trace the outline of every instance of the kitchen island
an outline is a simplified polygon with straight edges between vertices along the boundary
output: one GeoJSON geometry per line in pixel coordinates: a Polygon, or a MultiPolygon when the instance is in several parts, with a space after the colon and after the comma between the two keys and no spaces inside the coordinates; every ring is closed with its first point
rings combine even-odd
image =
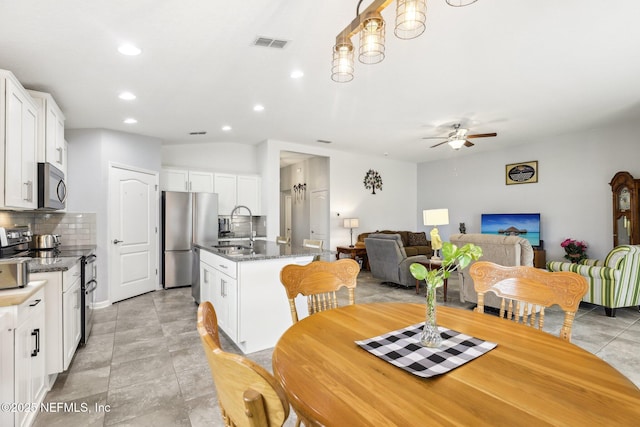
{"type": "MultiPolygon", "coordinates": [[[[213,304],[217,314],[219,327],[235,344],[244,353],[250,353],[274,347],[283,332],[292,324],[287,296],[284,288],[279,279],[281,269],[288,264],[307,264],[319,256],[329,258],[332,252],[299,246],[281,245],[268,241],[255,241],[252,247],[244,241],[217,242],[195,245],[200,248],[200,301],[209,301],[213,304]]],[[[306,299],[300,296],[295,303],[302,318],[307,312],[306,299]]]]}

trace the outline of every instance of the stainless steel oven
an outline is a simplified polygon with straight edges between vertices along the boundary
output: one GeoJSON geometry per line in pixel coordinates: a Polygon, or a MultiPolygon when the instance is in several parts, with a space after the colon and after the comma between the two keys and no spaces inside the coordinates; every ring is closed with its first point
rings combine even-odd
{"type": "Polygon", "coordinates": [[[81,312],[81,324],[82,330],[81,343],[86,344],[90,334],[93,322],[95,299],[95,293],[98,284],[97,279],[97,257],[94,252],[89,255],[82,257],[81,263],[82,267],[81,274],[82,291],[81,312]]]}

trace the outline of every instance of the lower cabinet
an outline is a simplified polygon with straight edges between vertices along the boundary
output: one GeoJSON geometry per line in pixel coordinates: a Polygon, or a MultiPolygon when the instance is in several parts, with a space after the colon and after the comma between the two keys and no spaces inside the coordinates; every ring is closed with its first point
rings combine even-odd
{"type": "Polygon", "coordinates": [[[79,343],[81,336],[81,269],[80,260],[66,271],[30,273],[30,280],[48,280],[45,289],[45,296],[48,300],[45,314],[47,325],[46,339],[48,347],[46,366],[46,373],[50,376],[48,386],[52,385],[56,374],[67,370],[79,343]]]}
{"type": "Polygon", "coordinates": [[[73,357],[81,339],[81,282],[78,278],[72,286],[63,293],[63,364],[66,371],[73,357]]]}
{"type": "MultiPolygon", "coordinates": [[[[237,334],[238,315],[237,300],[237,280],[228,274],[229,270],[228,261],[221,257],[207,253],[204,258],[209,262],[201,261],[201,270],[200,274],[201,286],[201,301],[209,301],[213,304],[217,316],[219,328],[223,330],[227,335],[235,341],[237,334]]],[[[235,272],[235,264],[233,267],[235,272]]]]}
{"type": "Polygon", "coordinates": [[[0,389],[2,395],[3,403],[15,404],[15,411],[0,411],[0,420],[3,426],[30,426],[37,415],[37,407],[43,400],[47,390],[47,385],[45,369],[45,351],[46,345],[45,330],[45,291],[42,288],[20,305],[0,308],[0,319],[4,323],[0,339],[2,343],[0,350],[3,366],[6,362],[14,368],[10,378],[4,378],[7,374],[6,366],[0,367],[2,378],[0,389]],[[13,349],[13,362],[9,361],[13,349]],[[29,407],[23,408],[26,403],[29,407]],[[9,397],[12,387],[13,391],[9,397]]]}

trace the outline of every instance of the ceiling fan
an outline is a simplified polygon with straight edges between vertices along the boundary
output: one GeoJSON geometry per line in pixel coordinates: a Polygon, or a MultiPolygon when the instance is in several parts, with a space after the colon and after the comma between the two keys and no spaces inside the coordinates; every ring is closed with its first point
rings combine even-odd
{"type": "Polygon", "coordinates": [[[446,138],[446,140],[442,142],[435,144],[429,148],[434,148],[446,143],[448,143],[453,149],[457,150],[463,146],[470,147],[474,145],[469,139],[478,138],[489,137],[493,137],[497,136],[497,133],[474,134],[470,135],[468,133],[468,129],[462,128],[460,124],[454,124],[453,127],[453,131],[449,133],[448,137],[424,137],[421,139],[441,139],[446,138]]]}

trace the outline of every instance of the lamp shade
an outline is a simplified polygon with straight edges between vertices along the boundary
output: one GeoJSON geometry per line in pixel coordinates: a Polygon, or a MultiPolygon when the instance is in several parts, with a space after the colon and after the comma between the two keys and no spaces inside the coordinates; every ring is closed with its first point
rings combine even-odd
{"type": "Polygon", "coordinates": [[[359,219],[357,218],[345,218],[343,222],[343,227],[346,228],[358,228],[359,226],[359,219]]]}
{"type": "Polygon", "coordinates": [[[449,224],[448,209],[439,209],[423,210],[423,219],[424,225],[433,225],[433,226],[449,224]]]}

